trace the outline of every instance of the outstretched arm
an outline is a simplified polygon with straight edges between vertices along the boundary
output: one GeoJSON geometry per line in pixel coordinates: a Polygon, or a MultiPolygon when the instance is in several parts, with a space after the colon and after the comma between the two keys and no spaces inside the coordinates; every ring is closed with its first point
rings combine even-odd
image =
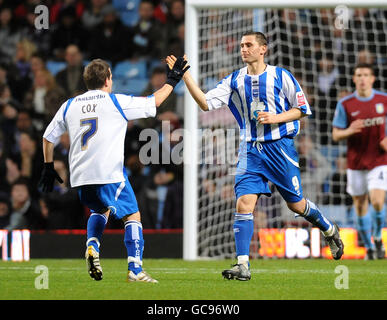
{"type": "MultiPolygon", "coordinates": [[[[188,71],[184,74],[183,78],[188,90],[193,98],[199,106],[203,111],[208,111],[209,109],[204,92],[202,91],[193,78],[189,71],[188,71]]],[[[170,69],[172,67],[176,60],[175,56],[171,55],[166,58],[166,61],[170,69]]],[[[183,57],[186,59],[186,56],[183,57]]]]}
{"type": "Polygon", "coordinates": [[[158,107],[166,100],[173,90],[174,88],[172,85],[168,84],[164,84],[160,89],[154,92],[155,101],[156,107],[158,107]]]}

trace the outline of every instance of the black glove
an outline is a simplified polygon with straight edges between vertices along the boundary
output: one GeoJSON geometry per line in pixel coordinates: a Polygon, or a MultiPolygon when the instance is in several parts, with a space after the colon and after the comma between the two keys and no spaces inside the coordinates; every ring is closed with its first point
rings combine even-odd
{"type": "Polygon", "coordinates": [[[53,190],[55,179],[58,180],[59,183],[63,183],[63,181],[54,168],[54,163],[52,162],[47,162],[49,163],[44,163],[44,166],[40,180],[38,185],[41,187],[42,192],[49,192],[53,191],[53,190]]]}
{"type": "Polygon", "coordinates": [[[191,66],[186,67],[187,61],[181,56],[179,57],[178,57],[174,64],[173,68],[171,69],[168,68],[167,76],[167,80],[166,83],[172,85],[170,86],[175,87],[177,84],[182,78],[184,74],[190,67],[191,66]]]}

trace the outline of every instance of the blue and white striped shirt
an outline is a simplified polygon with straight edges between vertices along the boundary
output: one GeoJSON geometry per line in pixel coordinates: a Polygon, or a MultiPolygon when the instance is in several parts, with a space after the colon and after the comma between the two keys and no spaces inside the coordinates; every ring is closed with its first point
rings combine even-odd
{"type": "Polygon", "coordinates": [[[237,121],[240,128],[240,139],[243,141],[257,141],[261,142],[277,140],[286,137],[295,137],[299,132],[300,125],[299,120],[276,124],[260,124],[257,120],[257,112],[264,111],[274,114],[278,114],[289,110],[292,108],[299,108],[304,114],[308,115],[312,114],[310,107],[302,90],[298,82],[290,72],[282,68],[274,66],[267,65],[265,71],[259,75],[247,75],[247,67],[237,70],[225,78],[213,89],[206,93],[206,99],[210,111],[221,107],[227,105],[237,121]]]}

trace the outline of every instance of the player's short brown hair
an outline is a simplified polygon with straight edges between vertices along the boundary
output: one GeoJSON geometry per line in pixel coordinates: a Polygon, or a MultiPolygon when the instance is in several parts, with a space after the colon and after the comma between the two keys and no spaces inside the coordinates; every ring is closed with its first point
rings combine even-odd
{"type": "Polygon", "coordinates": [[[361,68],[365,68],[370,70],[372,75],[374,75],[375,74],[374,69],[372,65],[367,63],[360,63],[358,64],[354,67],[353,74],[355,74],[356,70],[361,68]]]}
{"type": "Polygon", "coordinates": [[[256,37],[257,42],[262,46],[263,45],[268,45],[268,41],[266,37],[263,33],[259,32],[252,31],[248,31],[243,34],[242,37],[244,36],[248,36],[252,35],[256,37]]]}
{"type": "Polygon", "coordinates": [[[87,89],[92,90],[99,89],[103,87],[105,83],[105,81],[111,77],[111,73],[109,64],[105,61],[101,59],[94,59],[86,66],[83,74],[83,78],[87,89]]]}

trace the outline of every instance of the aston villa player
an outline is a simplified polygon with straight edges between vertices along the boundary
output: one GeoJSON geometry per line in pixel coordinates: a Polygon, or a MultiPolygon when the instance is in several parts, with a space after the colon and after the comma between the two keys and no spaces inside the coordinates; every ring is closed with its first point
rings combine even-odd
{"type": "Polygon", "coordinates": [[[387,94],[373,89],[375,79],[373,67],[367,64],[358,64],[354,70],[353,81],[356,87],[356,91],[338,102],[333,121],[333,139],[337,141],[346,139],[348,147],[347,154],[347,192],[352,196],[357,217],[358,229],[367,251],[366,259],[384,258],[385,252],[381,235],[386,213],[385,202],[385,195],[387,188],[387,147],[386,126],[387,104],[387,94]],[[369,199],[372,204],[368,209],[369,199]]]}

